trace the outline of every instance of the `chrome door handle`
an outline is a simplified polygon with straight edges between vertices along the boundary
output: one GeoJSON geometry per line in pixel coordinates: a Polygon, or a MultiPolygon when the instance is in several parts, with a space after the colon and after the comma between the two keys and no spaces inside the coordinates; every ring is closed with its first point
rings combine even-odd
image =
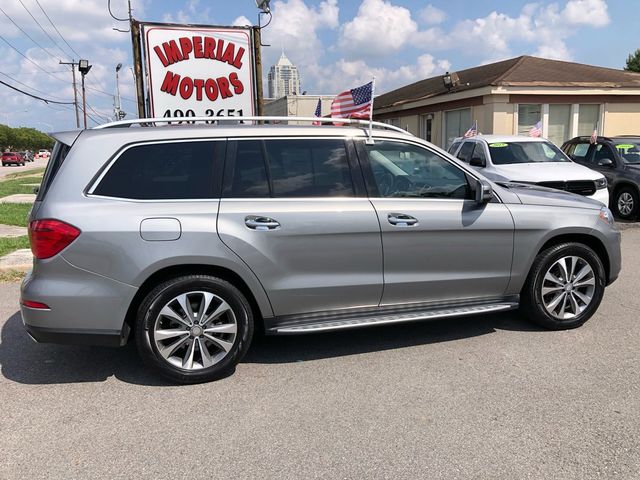
{"type": "Polygon", "coordinates": [[[414,217],[406,214],[398,213],[389,213],[388,216],[388,222],[392,225],[399,227],[405,227],[414,226],[418,225],[418,220],[414,217]]]}
{"type": "Polygon", "coordinates": [[[279,222],[271,218],[262,216],[256,216],[252,215],[245,218],[245,225],[250,229],[263,231],[268,230],[275,230],[280,228],[281,226],[279,222]]]}

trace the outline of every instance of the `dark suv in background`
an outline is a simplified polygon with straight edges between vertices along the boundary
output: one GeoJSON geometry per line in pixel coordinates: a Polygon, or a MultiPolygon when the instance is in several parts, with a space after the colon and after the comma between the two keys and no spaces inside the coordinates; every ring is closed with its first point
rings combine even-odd
{"type": "Polygon", "coordinates": [[[632,220],[638,219],[640,211],[640,136],[597,137],[596,144],[590,143],[590,137],[575,137],[562,145],[563,152],[576,162],[602,173],[606,177],[610,194],[610,207],[617,216],[623,219],[632,220]]]}

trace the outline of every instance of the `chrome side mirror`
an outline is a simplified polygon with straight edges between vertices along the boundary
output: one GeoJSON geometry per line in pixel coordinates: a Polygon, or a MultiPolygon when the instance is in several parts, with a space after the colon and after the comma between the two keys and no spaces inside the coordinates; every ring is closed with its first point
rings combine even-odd
{"type": "Polygon", "coordinates": [[[493,197],[493,191],[492,187],[490,183],[484,180],[478,180],[476,185],[475,194],[475,200],[477,205],[483,205],[491,201],[493,197]]]}

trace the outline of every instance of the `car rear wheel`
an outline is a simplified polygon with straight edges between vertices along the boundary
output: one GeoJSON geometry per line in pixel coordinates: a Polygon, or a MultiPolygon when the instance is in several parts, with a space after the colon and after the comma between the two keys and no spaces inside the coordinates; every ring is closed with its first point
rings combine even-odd
{"type": "Polygon", "coordinates": [[[633,187],[622,187],[615,195],[613,207],[615,214],[619,217],[626,220],[630,220],[638,218],[640,203],[638,193],[633,187]]]}
{"type": "Polygon", "coordinates": [[[603,297],[606,280],[603,264],[597,254],[588,246],[578,243],[564,243],[548,248],[537,255],[521,294],[521,311],[533,322],[546,328],[557,330],[574,328],[582,325],[595,313],[603,297]]]}
{"type": "Polygon", "coordinates": [[[231,374],[248,349],[253,333],[253,319],[250,305],[240,291],[230,283],[215,277],[203,275],[190,275],[169,280],[154,288],[145,298],[138,311],[135,336],[140,354],[145,363],[170,380],[180,383],[200,383],[219,379],[231,374]]]}

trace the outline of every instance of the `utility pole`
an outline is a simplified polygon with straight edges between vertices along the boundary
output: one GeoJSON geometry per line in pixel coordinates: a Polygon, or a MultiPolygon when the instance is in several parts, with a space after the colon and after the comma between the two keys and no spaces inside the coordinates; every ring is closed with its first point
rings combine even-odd
{"type": "Polygon", "coordinates": [[[71,65],[74,97],[74,102],[76,122],[76,127],[80,129],[80,124],[78,106],[77,92],[76,79],[75,69],[78,64],[74,59],[72,62],[64,62],[60,61],[59,63],[63,65],[71,65]]]}
{"type": "Polygon", "coordinates": [[[253,27],[253,38],[255,57],[256,92],[257,102],[257,116],[264,116],[263,88],[262,79],[262,70],[261,47],[261,27],[253,27]]]}
{"type": "Polygon", "coordinates": [[[140,36],[140,22],[139,22],[133,18],[131,8],[131,0],[128,0],[128,10],[130,26],[130,30],[132,38],[133,59],[134,69],[134,74],[136,86],[136,92],[138,112],[138,118],[146,118],[145,107],[145,103],[142,68],[142,54],[140,36]]]}
{"type": "Polygon", "coordinates": [[[82,96],[83,102],[84,124],[84,129],[87,129],[87,123],[86,100],[85,77],[92,67],[86,59],[81,59],[78,63],[78,68],[81,74],[82,82],[82,96]]]}

